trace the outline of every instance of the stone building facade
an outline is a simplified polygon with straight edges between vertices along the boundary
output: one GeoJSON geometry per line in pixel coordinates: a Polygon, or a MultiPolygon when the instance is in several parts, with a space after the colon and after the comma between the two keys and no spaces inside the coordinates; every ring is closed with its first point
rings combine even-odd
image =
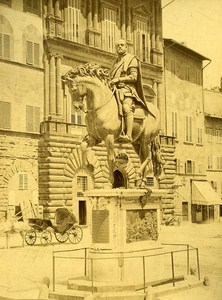
{"type": "Polygon", "coordinates": [[[27,207],[25,214],[29,217],[31,204],[38,204],[38,154],[39,126],[43,116],[43,81],[44,75],[43,66],[41,58],[43,53],[42,32],[42,19],[34,8],[28,6],[26,1],[0,1],[0,70],[1,68],[0,77],[1,92],[0,107],[0,154],[0,217],[16,213],[27,207]]]}
{"type": "MultiPolygon", "coordinates": [[[[219,196],[214,191],[209,183],[209,166],[207,166],[207,156],[215,150],[209,147],[207,142],[206,127],[209,122],[206,116],[208,109],[205,102],[207,100],[203,96],[203,68],[210,60],[182,44],[170,39],[164,39],[165,72],[164,76],[165,88],[165,95],[167,103],[166,108],[166,134],[175,137],[175,143],[176,147],[175,154],[175,182],[173,186],[174,190],[174,204],[177,212],[181,214],[183,220],[189,220],[195,222],[199,222],[212,220],[219,221],[219,207],[221,200],[219,196]]],[[[208,103],[213,106],[212,102],[216,104],[215,99],[211,98],[208,103]]]]}
{"type": "MultiPolygon", "coordinates": [[[[86,132],[83,113],[76,113],[71,104],[71,97],[67,89],[62,85],[61,76],[68,70],[73,67],[90,61],[101,65],[106,68],[110,68],[115,58],[114,49],[115,41],[122,37],[127,40],[129,52],[137,54],[142,62],[142,67],[144,90],[147,101],[151,101],[157,105],[160,110],[164,111],[162,72],[162,22],[161,1],[157,0],[141,1],[127,0],[117,1],[95,0],[80,0],[64,1],[60,0],[29,1],[2,0],[0,3],[2,24],[0,28],[2,43],[0,62],[2,66],[1,82],[4,92],[0,103],[2,112],[1,135],[2,152],[1,165],[2,170],[1,209],[3,215],[9,210],[13,211],[27,207],[28,203],[32,206],[38,202],[43,206],[43,213],[45,217],[53,218],[55,209],[65,203],[74,210],[82,224],[86,223],[87,202],[82,197],[84,189],[95,188],[103,188],[108,178],[108,170],[106,162],[106,153],[103,145],[93,148],[91,152],[85,152],[80,149],[80,143],[86,132]],[[14,192],[12,187],[15,183],[18,176],[17,188],[18,192],[14,192]],[[25,201],[21,200],[20,193],[24,189],[23,197],[25,201]],[[11,145],[16,141],[13,154],[11,145]]],[[[139,167],[139,160],[130,146],[127,146],[128,164],[115,171],[115,187],[134,187],[135,170],[139,167]]],[[[164,114],[162,113],[161,127],[164,134],[164,114]]],[[[156,184],[151,177],[151,186],[156,184]]],[[[116,153],[124,151],[119,147],[116,153]]]]}

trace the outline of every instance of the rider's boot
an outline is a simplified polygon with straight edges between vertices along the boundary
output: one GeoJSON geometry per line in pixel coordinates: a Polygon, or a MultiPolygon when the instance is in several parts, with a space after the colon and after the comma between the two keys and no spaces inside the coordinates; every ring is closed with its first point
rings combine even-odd
{"type": "Polygon", "coordinates": [[[132,142],[132,137],[133,123],[134,117],[132,113],[128,114],[125,118],[126,126],[126,131],[125,142],[130,142],[128,143],[132,142]]]}

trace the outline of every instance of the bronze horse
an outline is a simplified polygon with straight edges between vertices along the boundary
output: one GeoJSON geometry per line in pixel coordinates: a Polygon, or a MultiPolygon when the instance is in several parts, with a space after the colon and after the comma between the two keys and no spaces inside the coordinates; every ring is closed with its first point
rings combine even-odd
{"type": "MultiPolygon", "coordinates": [[[[104,141],[107,149],[107,158],[109,169],[109,178],[111,187],[114,180],[113,175],[115,154],[114,153],[114,143],[118,142],[118,138],[122,130],[122,122],[119,114],[118,105],[113,91],[109,85],[110,78],[108,69],[104,69],[98,65],[89,63],[72,69],[62,76],[62,81],[68,85],[72,98],[73,104],[76,109],[83,109],[86,114],[86,125],[89,134],[87,140],[89,146],[92,146],[100,142],[104,141]],[[76,94],[79,97],[76,99],[76,94]]],[[[161,175],[163,161],[160,154],[160,147],[158,141],[158,135],[160,128],[160,114],[158,108],[151,103],[148,104],[153,114],[140,107],[136,109],[134,117],[133,137],[132,146],[139,157],[141,162],[141,166],[138,173],[142,179],[146,176],[147,167],[152,160],[154,177],[161,175]],[[135,118],[138,110],[142,116],[140,119],[135,118]]]]}

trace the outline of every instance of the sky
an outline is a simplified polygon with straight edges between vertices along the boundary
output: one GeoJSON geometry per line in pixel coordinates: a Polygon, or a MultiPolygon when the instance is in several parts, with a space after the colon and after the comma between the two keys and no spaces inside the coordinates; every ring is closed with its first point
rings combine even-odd
{"type": "MultiPolygon", "coordinates": [[[[185,42],[187,47],[212,60],[211,63],[205,68],[203,74],[204,80],[203,84],[204,88],[213,88],[217,86],[221,87],[222,67],[222,0],[176,0],[169,4],[172,0],[162,0],[163,26],[163,37],[173,39],[179,42],[185,42]]],[[[203,65],[205,66],[208,62],[204,60],[203,65]]]]}

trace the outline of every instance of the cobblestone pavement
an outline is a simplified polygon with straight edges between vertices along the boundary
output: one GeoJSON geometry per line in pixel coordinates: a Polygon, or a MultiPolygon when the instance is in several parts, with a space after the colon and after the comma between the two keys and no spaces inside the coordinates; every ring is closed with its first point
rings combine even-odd
{"type": "MultiPolygon", "coordinates": [[[[64,244],[59,244],[55,242],[49,246],[41,246],[39,242],[36,245],[21,247],[22,241],[20,235],[14,236],[11,240],[11,249],[5,249],[5,238],[0,236],[0,264],[1,268],[0,277],[0,296],[8,296],[21,297],[24,299],[36,299],[38,294],[38,290],[42,276],[47,276],[52,280],[52,254],[54,250],[80,248],[89,246],[89,233],[85,231],[83,240],[77,245],[73,245],[68,243],[64,244]]],[[[212,300],[222,300],[222,223],[212,224],[198,224],[182,223],[181,226],[161,226],[159,240],[163,243],[182,243],[189,244],[194,247],[198,247],[199,251],[201,271],[201,278],[208,276],[210,285],[195,288],[174,294],[159,297],[160,300],[200,300],[212,300]]],[[[60,280],[69,273],[72,274],[73,269],[77,269],[78,265],[63,260],[63,264],[66,264],[66,274],[58,270],[57,274],[61,274],[60,280]]]]}
{"type": "Polygon", "coordinates": [[[222,300],[222,223],[208,224],[190,224],[182,223],[182,225],[178,227],[162,227],[160,235],[161,242],[165,242],[170,243],[170,242],[183,243],[188,243],[194,247],[198,247],[199,250],[201,279],[203,280],[206,275],[209,280],[209,285],[186,290],[185,291],[160,297],[159,300],[212,300],[222,300]]]}

